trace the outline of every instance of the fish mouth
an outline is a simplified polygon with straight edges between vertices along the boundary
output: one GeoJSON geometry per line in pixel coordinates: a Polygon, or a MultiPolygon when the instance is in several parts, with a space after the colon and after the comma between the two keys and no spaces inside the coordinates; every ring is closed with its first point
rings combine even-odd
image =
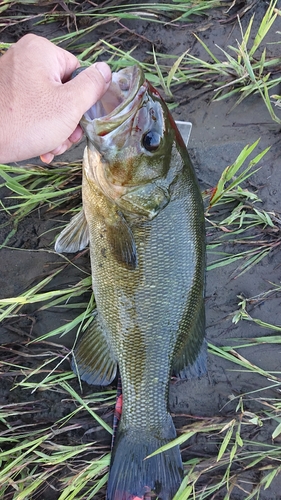
{"type": "Polygon", "coordinates": [[[134,113],[135,109],[141,105],[141,99],[146,91],[145,79],[141,68],[135,65],[112,73],[112,81],[108,89],[101,99],[88,110],[83,116],[80,123],[90,141],[95,143],[95,137],[99,136],[102,137],[116,129],[134,113]]]}

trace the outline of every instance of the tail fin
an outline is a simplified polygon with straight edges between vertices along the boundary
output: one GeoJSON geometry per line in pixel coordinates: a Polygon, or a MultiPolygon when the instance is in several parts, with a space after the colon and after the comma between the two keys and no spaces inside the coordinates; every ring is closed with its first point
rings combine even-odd
{"type": "Polygon", "coordinates": [[[175,446],[150,458],[146,457],[176,437],[175,430],[171,417],[169,414],[167,424],[164,429],[158,429],[153,433],[146,429],[122,429],[122,419],[119,425],[112,455],[107,492],[107,500],[141,500],[147,498],[157,498],[160,500],[172,500],[181,483],[183,475],[183,469],[179,447],[175,446]]]}

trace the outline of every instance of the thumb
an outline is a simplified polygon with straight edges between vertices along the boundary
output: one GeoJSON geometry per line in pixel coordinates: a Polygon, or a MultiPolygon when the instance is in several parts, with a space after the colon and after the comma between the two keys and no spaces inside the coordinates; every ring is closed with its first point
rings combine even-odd
{"type": "Polygon", "coordinates": [[[64,88],[66,87],[69,94],[70,101],[72,101],[75,95],[75,107],[78,115],[78,119],[92,106],[100,99],[109,87],[111,80],[111,71],[109,66],[104,62],[98,62],[93,65],[80,72],[71,80],[64,84],[64,88]]]}

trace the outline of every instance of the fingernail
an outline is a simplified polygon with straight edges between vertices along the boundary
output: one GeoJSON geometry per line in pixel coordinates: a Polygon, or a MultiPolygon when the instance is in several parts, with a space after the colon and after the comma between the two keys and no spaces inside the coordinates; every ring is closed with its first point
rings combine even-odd
{"type": "Polygon", "coordinates": [[[102,75],[106,83],[109,83],[111,80],[111,71],[109,66],[104,62],[98,62],[94,64],[94,66],[102,75]]]}
{"type": "Polygon", "coordinates": [[[40,155],[40,158],[42,162],[48,164],[52,162],[54,158],[54,155],[51,153],[45,153],[47,154],[40,155]]]}

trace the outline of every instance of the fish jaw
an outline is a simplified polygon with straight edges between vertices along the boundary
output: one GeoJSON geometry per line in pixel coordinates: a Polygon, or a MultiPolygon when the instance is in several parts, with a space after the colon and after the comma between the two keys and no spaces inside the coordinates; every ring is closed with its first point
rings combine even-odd
{"type": "Polygon", "coordinates": [[[103,167],[106,171],[108,183],[126,185],[137,185],[142,181],[148,181],[159,176],[158,167],[152,166],[166,153],[167,147],[163,147],[164,139],[167,144],[166,129],[166,119],[163,109],[163,103],[158,93],[151,91],[152,87],[146,80],[140,87],[130,102],[120,112],[117,106],[115,112],[100,118],[89,119],[86,112],[80,123],[86,134],[88,140],[87,145],[93,151],[98,151],[102,158],[103,167]],[[146,164],[145,173],[139,164],[140,158],[144,159],[146,164]],[[138,164],[134,165],[137,160],[138,164]]]}
{"type": "Polygon", "coordinates": [[[116,203],[126,216],[140,217],[152,220],[170,201],[170,186],[178,174],[181,168],[180,164],[170,169],[170,159],[175,138],[184,147],[183,142],[174,123],[170,124],[170,116],[165,104],[159,94],[148,82],[144,81],[136,93],[134,88],[133,99],[120,110],[120,106],[108,116],[90,119],[86,114],[82,123],[88,139],[87,150],[87,159],[84,170],[89,182],[93,182],[107,198],[116,203]],[[108,122],[115,119],[114,126],[109,127],[108,122]]]}
{"type": "Polygon", "coordinates": [[[128,118],[145,90],[142,86],[145,81],[141,69],[137,66],[133,66],[112,74],[112,81],[110,87],[101,99],[84,114],[80,122],[81,125],[84,130],[89,141],[99,146],[99,136],[102,137],[117,128],[128,118]]]}

